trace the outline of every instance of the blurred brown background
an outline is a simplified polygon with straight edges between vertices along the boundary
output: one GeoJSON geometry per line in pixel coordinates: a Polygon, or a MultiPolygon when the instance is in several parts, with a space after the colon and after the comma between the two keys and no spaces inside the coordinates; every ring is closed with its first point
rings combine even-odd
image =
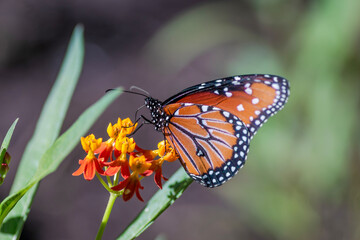
{"type": "MultiPolygon", "coordinates": [[[[258,73],[278,74],[289,79],[292,92],[288,105],[264,126],[252,141],[247,164],[234,179],[217,189],[206,189],[195,183],[190,186],[176,203],[163,213],[138,239],[360,239],[359,117],[360,37],[360,2],[356,0],[337,1],[333,0],[316,1],[306,0],[203,1],[199,0],[109,1],[48,1],[2,0],[0,4],[0,102],[1,106],[0,135],[1,139],[16,117],[20,118],[14,133],[9,150],[12,156],[8,177],[0,188],[1,200],[7,195],[22,153],[32,134],[43,104],[56,77],[74,26],[78,23],[84,24],[86,45],[84,68],[62,130],[67,129],[87,107],[101,97],[108,88],[138,86],[150,92],[154,98],[164,99],[191,85],[218,78],[237,74],[258,73]]],[[[97,180],[89,182],[80,177],[70,176],[78,167],[77,160],[84,156],[80,143],[74,152],[63,162],[58,171],[44,179],[41,183],[23,232],[21,239],[94,239],[105,208],[108,195],[97,180]]],[[[144,103],[142,97],[123,94],[90,130],[98,137],[106,137],[107,122],[115,122],[118,117],[132,117],[136,109],[144,103]]],[[[115,239],[143,207],[143,203],[134,198],[125,204],[120,198],[115,205],[103,239],[115,239]]],[[[154,148],[163,136],[147,125],[135,137],[137,143],[145,148],[154,148]]],[[[146,179],[142,194],[146,202],[157,190],[152,180],[146,179]]],[[[164,175],[169,177],[181,164],[167,164],[164,175]]]]}

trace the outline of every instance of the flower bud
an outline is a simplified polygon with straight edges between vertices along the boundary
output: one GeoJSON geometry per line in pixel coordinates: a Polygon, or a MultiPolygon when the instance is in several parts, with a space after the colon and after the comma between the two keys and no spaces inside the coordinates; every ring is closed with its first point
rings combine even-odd
{"type": "Polygon", "coordinates": [[[7,152],[6,151],[3,161],[3,163],[9,164],[11,160],[11,157],[9,153],[7,152]]]}
{"type": "Polygon", "coordinates": [[[2,163],[0,167],[0,176],[4,178],[5,178],[6,175],[9,169],[9,168],[8,164],[4,163],[2,163]]]}

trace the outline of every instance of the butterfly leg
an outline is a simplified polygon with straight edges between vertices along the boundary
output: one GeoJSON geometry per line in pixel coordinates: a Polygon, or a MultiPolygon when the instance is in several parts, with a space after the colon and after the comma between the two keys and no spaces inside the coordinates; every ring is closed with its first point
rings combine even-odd
{"type": "Polygon", "coordinates": [[[138,111],[142,109],[145,105],[143,105],[136,110],[134,119],[138,119],[137,118],[138,111]]]}
{"type": "Polygon", "coordinates": [[[149,120],[144,118],[141,114],[141,117],[140,117],[136,120],[132,126],[128,126],[131,127],[135,126],[135,124],[139,122],[141,118],[142,119],[147,120],[147,122],[143,121],[139,126],[139,127],[135,129],[136,130],[132,132],[129,136],[133,136],[144,124],[148,124],[152,122],[148,122],[149,120]]]}

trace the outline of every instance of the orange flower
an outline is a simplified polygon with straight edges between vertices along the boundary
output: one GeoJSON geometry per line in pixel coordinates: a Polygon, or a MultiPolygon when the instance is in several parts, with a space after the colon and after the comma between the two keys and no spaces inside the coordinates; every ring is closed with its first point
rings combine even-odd
{"type": "MultiPolygon", "coordinates": [[[[133,139],[127,139],[126,135],[131,133],[135,128],[137,124],[133,125],[129,118],[122,120],[119,117],[118,120],[113,126],[110,122],[107,128],[107,132],[109,136],[109,139],[101,145],[99,149],[94,152],[99,154],[99,158],[104,158],[104,163],[102,163],[102,166],[119,166],[119,162],[112,162],[109,164],[105,163],[112,157],[112,153],[115,149],[113,148],[117,146],[117,150],[122,151],[122,145],[123,143],[127,144],[125,148],[133,149],[128,151],[123,151],[126,155],[126,152],[130,153],[134,150],[135,144],[133,139]]],[[[110,172],[112,177],[115,173],[115,169],[109,169],[107,176],[110,172]]],[[[122,160],[123,162],[124,158],[123,156],[122,160]]],[[[119,170],[119,168],[116,169],[119,170]]]]}
{"type": "Polygon", "coordinates": [[[137,123],[133,124],[131,120],[129,119],[131,118],[127,118],[123,120],[122,119],[121,127],[122,127],[120,132],[120,136],[123,136],[131,134],[135,129],[137,127],[137,123]]]}
{"type": "Polygon", "coordinates": [[[124,189],[123,196],[123,201],[127,201],[132,198],[135,192],[137,197],[140,201],[144,201],[143,200],[140,194],[139,189],[143,189],[143,188],[140,183],[140,179],[139,175],[142,174],[147,171],[151,167],[151,163],[147,162],[145,157],[144,155],[136,156],[133,152],[130,156],[129,163],[131,170],[133,171],[131,175],[123,180],[120,184],[116,185],[117,186],[112,187],[112,190],[119,191],[123,189],[124,189]]]}
{"type": "Polygon", "coordinates": [[[125,137],[121,138],[120,135],[116,140],[114,154],[116,159],[109,163],[103,165],[108,166],[107,170],[105,171],[105,175],[109,176],[113,176],[114,175],[121,169],[121,173],[124,178],[128,177],[130,174],[129,169],[129,165],[127,159],[127,154],[126,156],[127,152],[128,154],[134,151],[136,145],[133,138],[129,138],[125,137]]]}
{"type": "Polygon", "coordinates": [[[135,147],[137,151],[143,154],[148,160],[148,162],[151,162],[151,167],[147,171],[140,175],[144,176],[148,176],[155,172],[154,179],[155,182],[160,189],[162,189],[162,183],[161,179],[164,179],[165,181],[169,180],[163,176],[162,171],[162,165],[164,161],[172,162],[179,158],[176,152],[170,145],[166,140],[165,140],[158,143],[158,149],[156,150],[145,150],[137,146],[135,147]],[[156,157],[160,157],[160,159],[155,160],[156,157]]]}
{"type": "Polygon", "coordinates": [[[163,176],[162,171],[162,165],[164,161],[172,162],[179,158],[178,157],[178,156],[174,149],[171,148],[169,143],[166,141],[162,141],[158,143],[158,150],[153,151],[153,154],[157,154],[160,158],[160,159],[152,161],[152,165],[149,169],[155,172],[154,179],[155,182],[160,189],[162,189],[162,183],[161,179],[164,179],[165,181],[169,180],[163,176]]]}
{"type": "Polygon", "coordinates": [[[104,160],[101,163],[102,166],[104,166],[104,162],[107,162],[111,156],[113,149],[113,139],[111,138],[105,142],[101,143],[100,147],[94,151],[95,154],[99,154],[98,156],[99,160],[100,158],[104,160]]]}
{"type": "Polygon", "coordinates": [[[179,158],[178,154],[176,152],[172,147],[171,149],[170,143],[165,140],[158,143],[158,149],[157,153],[159,157],[165,160],[165,161],[172,162],[179,158]]]}
{"type": "Polygon", "coordinates": [[[110,138],[106,142],[102,142],[102,138],[96,139],[93,134],[81,139],[81,144],[87,155],[84,159],[79,160],[80,167],[73,173],[74,177],[83,174],[86,180],[92,180],[96,173],[107,176],[115,176],[113,181],[118,182],[119,172],[124,179],[112,188],[112,183],[108,180],[108,187],[104,181],[101,181],[105,188],[111,187],[112,190],[117,191],[124,196],[122,200],[129,201],[135,193],[137,197],[141,202],[143,200],[140,194],[140,189],[143,189],[140,182],[143,177],[149,176],[154,173],[154,181],[161,190],[162,186],[162,180],[167,180],[162,173],[162,164],[166,161],[171,162],[176,160],[179,156],[167,141],[159,141],[157,150],[145,150],[137,146],[133,138],[126,137],[135,130],[137,123],[133,124],[129,118],[122,120],[118,117],[118,121],[113,126],[110,122],[106,130],[110,138]]]}
{"type": "Polygon", "coordinates": [[[114,151],[114,154],[116,159],[115,160],[108,163],[104,163],[105,166],[109,166],[108,167],[105,172],[105,175],[108,176],[112,176],[119,172],[120,169],[121,173],[121,174],[123,178],[126,178],[130,176],[129,165],[129,164],[126,157],[124,158],[122,158],[123,155],[120,150],[119,152],[116,148],[114,151]]]}
{"type": "Polygon", "coordinates": [[[154,181],[159,188],[162,189],[162,183],[161,179],[164,179],[165,181],[169,180],[163,176],[162,173],[162,165],[164,160],[163,159],[159,159],[157,160],[153,160],[150,169],[151,171],[155,172],[154,179],[154,181]]]}
{"type": "Polygon", "coordinates": [[[104,160],[101,158],[99,159],[95,157],[94,152],[94,151],[100,147],[103,138],[95,139],[95,135],[91,134],[85,138],[83,137],[81,138],[81,142],[83,149],[87,152],[87,156],[83,159],[79,161],[80,166],[77,171],[76,171],[71,175],[76,176],[78,176],[82,174],[84,175],[84,179],[85,179],[89,181],[93,179],[96,171],[101,174],[105,174],[100,165],[100,163],[104,160]]]}
{"type": "Polygon", "coordinates": [[[113,125],[110,122],[107,128],[107,132],[110,138],[115,139],[117,138],[121,130],[122,126],[122,122],[121,118],[118,118],[118,122],[117,123],[113,125]]]}
{"type": "Polygon", "coordinates": [[[109,138],[107,141],[102,143],[100,147],[94,152],[98,154],[99,154],[99,158],[104,158],[104,162],[108,162],[106,161],[110,158],[114,147],[114,143],[118,137],[122,127],[122,122],[120,118],[118,118],[118,122],[117,123],[113,125],[110,122],[107,128],[107,132],[109,136],[109,138]]]}

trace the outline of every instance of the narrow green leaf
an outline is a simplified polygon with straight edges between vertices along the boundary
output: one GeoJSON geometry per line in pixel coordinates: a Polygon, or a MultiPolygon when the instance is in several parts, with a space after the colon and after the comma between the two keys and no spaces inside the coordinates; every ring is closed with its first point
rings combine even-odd
{"type": "Polygon", "coordinates": [[[83,28],[81,26],[77,26],[74,31],[63,63],[57,78],[45,103],[35,129],[34,135],[29,142],[22,157],[17,174],[12,187],[11,192],[14,192],[23,187],[26,182],[32,177],[38,167],[40,158],[46,150],[48,148],[52,145],[58,136],[72,96],[82,69],[82,67],[84,52],[83,28]]]}
{"type": "MultiPolygon", "coordinates": [[[[79,144],[80,137],[86,134],[86,133],[96,120],[111,103],[123,92],[119,89],[121,91],[112,91],[108,93],[85,111],[69,129],[57,139],[53,145],[45,152],[40,161],[40,165],[35,175],[23,188],[7,197],[0,205],[0,223],[6,215],[25,194],[30,188],[38,183],[38,182],[49,174],[55,171],[60,164],[65,158],[74,148],[75,146],[79,144]]],[[[12,231],[14,228],[14,223],[21,220],[21,216],[10,219],[8,217],[7,220],[3,225],[0,233],[1,239],[10,239],[14,236],[12,231]]]]}
{"type": "Polygon", "coordinates": [[[137,237],[153,223],[157,217],[171,205],[181,196],[184,191],[193,181],[184,170],[183,168],[180,168],[164,185],[162,190],[158,190],[158,191],[149,201],[145,207],[133,221],[117,239],[120,240],[125,240],[134,239],[137,237]]]}
{"type": "MultiPolygon", "coordinates": [[[[83,27],[79,25],[75,28],[64,60],[58,76],[50,93],[45,103],[40,116],[33,136],[27,145],[22,158],[13,184],[11,189],[10,194],[16,193],[25,186],[34,175],[38,168],[42,156],[45,152],[54,142],[58,136],[72,96],[80,74],[81,74],[84,52],[83,27]]],[[[24,223],[30,210],[31,203],[37,189],[37,185],[26,194],[10,213],[6,220],[7,225],[1,227],[1,232],[11,229],[11,231],[7,231],[14,235],[14,238],[18,238],[24,223]]],[[[11,209],[0,209],[0,219],[3,220],[10,210],[11,209]]],[[[3,238],[0,233],[1,240],[3,238]]]]}
{"type": "Polygon", "coordinates": [[[1,163],[3,159],[10,143],[11,138],[16,125],[18,121],[18,117],[13,123],[7,132],[7,133],[2,143],[0,151],[0,161],[1,163]]]}

